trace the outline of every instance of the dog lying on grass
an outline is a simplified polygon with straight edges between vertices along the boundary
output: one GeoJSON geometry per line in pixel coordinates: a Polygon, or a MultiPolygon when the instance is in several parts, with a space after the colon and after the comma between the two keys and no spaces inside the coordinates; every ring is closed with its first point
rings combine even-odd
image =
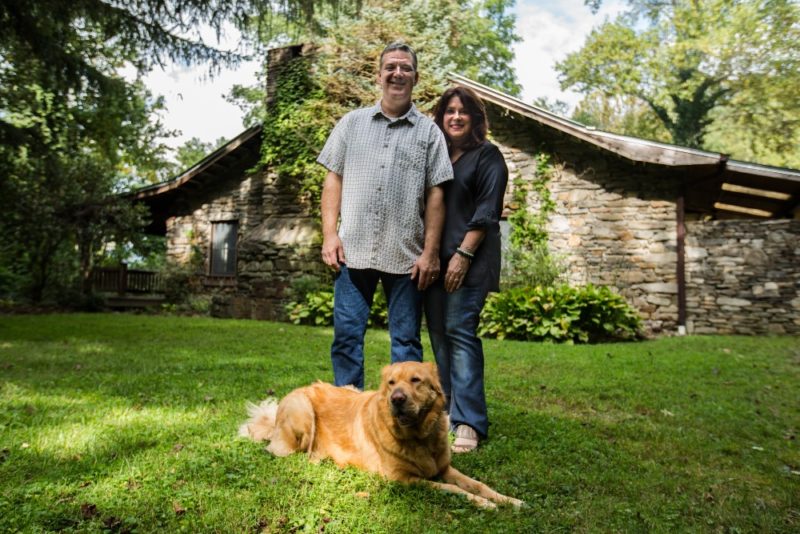
{"type": "Polygon", "coordinates": [[[404,362],[383,367],[380,390],[362,392],[350,387],[337,387],[320,382],[292,391],[279,402],[269,398],[258,405],[251,404],[248,411],[251,418],[240,427],[240,435],[259,441],[270,441],[267,450],[277,456],[285,456],[295,452],[306,452],[313,461],[330,458],[341,467],[351,465],[363,470],[378,473],[388,479],[407,483],[422,482],[438,489],[463,495],[482,508],[495,508],[497,502],[522,506],[523,501],[500,494],[484,484],[461,473],[450,464],[450,448],[448,440],[448,418],[444,410],[445,400],[438,378],[436,366],[431,363],[404,362]],[[432,481],[438,477],[444,482],[432,481]]]}

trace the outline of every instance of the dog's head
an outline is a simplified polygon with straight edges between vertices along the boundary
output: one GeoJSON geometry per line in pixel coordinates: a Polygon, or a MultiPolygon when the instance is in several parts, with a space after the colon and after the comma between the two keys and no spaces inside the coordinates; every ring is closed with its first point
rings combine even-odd
{"type": "Polygon", "coordinates": [[[432,363],[408,362],[403,362],[385,366],[382,371],[382,379],[379,392],[387,406],[395,423],[402,428],[425,434],[430,431],[428,427],[438,420],[444,409],[445,401],[439,379],[436,365],[432,363]]]}

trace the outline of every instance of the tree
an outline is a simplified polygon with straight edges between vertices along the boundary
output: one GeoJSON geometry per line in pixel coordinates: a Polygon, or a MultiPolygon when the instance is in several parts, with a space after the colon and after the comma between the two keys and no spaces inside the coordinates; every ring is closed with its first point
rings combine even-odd
{"type": "Polygon", "coordinates": [[[192,138],[184,142],[185,143],[176,149],[176,158],[178,162],[178,172],[188,169],[200,161],[212,152],[226,143],[227,139],[222,137],[213,142],[204,142],[200,139],[196,137],[192,138]]]}
{"type": "Polygon", "coordinates": [[[335,122],[348,110],[373,104],[378,97],[376,89],[376,71],[381,51],[387,43],[400,39],[412,45],[419,58],[420,82],[414,90],[415,103],[424,111],[429,111],[445,87],[448,72],[466,72],[481,82],[511,91],[519,89],[510,63],[499,58],[513,58],[510,46],[516,38],[512,32],[513,18],[504,12],[512,4],[507,0],[416,0],[365,3],[357,15],[340,12],[337,17],[320,15],[312,27],[307,26],[297,31],[293,40],[314,42],[314,52],[281,71],[275,100],[270,110],[264,109],[265,96],[262,87],[236,87],[230,99],[245,109],[249,123],[262,122],[264,130],[261,162],[272,167],[287,184],[297,184],[298,195],[314,209],[318,206],[324,169],[316,163],[316,158],[335,122]]]}
{"type": "Polygon", "coordinates": [[[165,147],[154,141],[166,133],[153,113],[162,106],[137,80],[145,71],[168,60],[186,63],[207,63],[212,70],[223,64],[235,64],[243,56],[211,47],[200,38],[201,23],[220,34],[227,24],[242,25],[255,20],[267,27],[270,13],[282,13],[289,19],[309,19],[319,7],[339,5],[339,0],[285,0],[275,3],[262,0],[235,2],[195,0],[153,0],[106,2],[102,0],[38,1],[3,0],[0,4],[0,154],[0,252],[0,292],[39,300],[57,290],[62,294],[78,277],[85,281],[102,241],[123,239],[140,225],[140,216],[114,194],[133,185],[161,179],[169,169],[165,147]],[[119,75],[125,67],[133,67],[134,79],[119,75]]]}
{"type": "Polygon", "coordinates": [[[600,91],[596,91],[585,96],[572,113],[572,119],[586,125],[595,127],[602,130],[625,133],[647,139],[663,142],[671,142],[670,134],[649,106],[635,97],[627,95],[615,96],[607,96],[600,91]]]}
{"type": "MultiPolygon", "coordinates": [[[[761,142],[765,140],[796,139],[800,109],[796,88],[800,82],[800,61],[795,46],[800,38],[800,5],[790,0],[679,0],[668,2],[657,0],[630,0],[627,12],[593,30],[582,49],[569,55],[557,65],[563,88],[573,87],[587,94],[601,94],[608,98],[632,97],[648,106],[670,135],[672,143],[704,149],[708,132],[720,132],[722,124],[737,128],[733,135],[761,142]],[[777,126],[783,135],[764,137],[777,126]]],[[[751,154],[759,156],[771,148],[752,146],[751,154]]],[[[716,134],[713,145],[718,148],[727,140],[716,134]]],[[[798,152],[796,143],[792,151],[798,152]]]]}

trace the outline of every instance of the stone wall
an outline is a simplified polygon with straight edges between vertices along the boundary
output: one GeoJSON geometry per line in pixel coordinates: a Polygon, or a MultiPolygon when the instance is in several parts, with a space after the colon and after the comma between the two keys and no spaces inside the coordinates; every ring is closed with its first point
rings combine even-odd
{"type": "MultiPolygon", "coordinates": [[[[493,141],[500,146],[510,170],[509,183],[518,178],[533,180],[536,171],[535,156],[541,150],[551,155],[555,170],[547,186],[556,205],[547,228],[550,252],[565,264],[567,281],[574,285],[596,284],[610,286],[623,295],[640,313],[649,332],[675,331],[677,324],[676,245],[676,203],[665,199],[675,198],[675,181],[658,169],[648,166],[636,166],[587,144],[543,129],[531,121],[497,114],[491,117],[493,141]]],[[[529,198],[528,209],[537,210],[540,204],[537,198],[529,198]]]]}
{"type": "Polygon", "coordinates": [[[695,222],[687,224],[687,331],[691,333],[739,334],[800,333],[800,220],[772,220],[768,221],[727,220],[723,221],[695,222]]]}
{"type": "MultiPolygon", "coordinates": [[[[556,205],[547,226],[550,252],[564,262],[567,280],[574,285],[592,284],[611,286],[639,311],[649,334],[677,332],[678,312],[676,210],[679,170],[632,163],[585,143],[489,105],[493,141],[500,146],[510,169],[510,184],[517,178],[533,180],[536,172],[535,157],[540,151],[551,155],[556,169],[547,186],[556,205]]],[[[687,332],[692,333],[736,333],[741,334],[800,333],[800,220],[734,220],[702,222],[692,213],[686,215],[687,332]]],[[[527,209],[539,210],[539,199],[528,197],[527,209]]],[[[508,207],[511,196],[510,186],[506,196],[508,207]]]]}
{"type": "Polygon", "coordinates": [[[287,300],[287,291],[293,280],[305,275],[326,275],[321,261],[316,217],[311,216],[307,207],[298,198],[294,188],[280,183],[274,174],[264,171],[248,175],[245,168],[232,170],[227,178],[208,183],[194,196],[185,195],[181,202],[183,208],[167,221],[168,259],[172,262],[186,265],[194,260],[199,272],[197,288],[198,293],[212,296],[212,314],[216,316],[275,320],[285,318],[283,307],[287,300]],[[218,221],[238,221],[237,273],[236,277],[208,276],[212,223],[218,221]]]}

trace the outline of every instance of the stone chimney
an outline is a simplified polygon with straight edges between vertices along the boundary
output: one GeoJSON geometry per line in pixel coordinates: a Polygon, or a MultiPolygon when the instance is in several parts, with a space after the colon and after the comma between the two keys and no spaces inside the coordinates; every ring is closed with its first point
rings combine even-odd
{"type": "Polygon", "coordinates": [[[314,48],[310,43],[301,44],[272,49],[267,52],[268,58],[266,90],[266,105],[268,109],[274,101],[277,85],[277,81],[282,71],[293,59],[307,55],[314,48]]]}

